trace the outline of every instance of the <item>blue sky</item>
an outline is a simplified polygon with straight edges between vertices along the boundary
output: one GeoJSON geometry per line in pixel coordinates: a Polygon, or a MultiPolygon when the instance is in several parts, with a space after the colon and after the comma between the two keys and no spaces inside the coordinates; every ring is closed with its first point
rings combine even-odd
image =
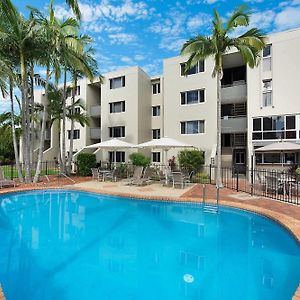
{"type": "MultiPolygon", "coordinates": [[[[82,14],[82,32],[88,34],[93,37],[100,72],[103,73],[120,68],[136,65],[140,66],[150,75],[159,75],[162,71],[162,59],[178,55],[183,42],[197,34],[209,34],[212,11],[216,8],[224,18],[238,6],[245,3],[252,9],[251,26],[260,27],[267,33],[285,30],[300,27],[300,0],[288,0],[284,1],[272,0],[195,0],[177,1],[155,0],[80,0],[80,6],[82,14]]],[[[49,0],[11,0],[25,14],[27,15],[26,4],[46,11],[49,0]]],[[[63,0],[54,0],[56,16],[60,18],[73,16],[63,0]]],[[[9,103],[0,101],[0,112],[9,108],[9,103]]]]}
{"type": "MultiPolygon", "coordinates": [[[[242,1],[232,0],[188,0],[184,1],[142,0],[82,0],[80,4],[82,15],[82,31],[94,37],[96,53],[101,73],[115,69],[135,65],[139,65],[151,75],[161,74],[162,68],[162,59],[177,55],[183,42],[198,33],[203,34],[209,33],[210,20],[213,9],[217,8],[221,15],[225,17],[236,7],[243,3],[247,3],[253,12],[251,25],[263,28],[267,33],[300,27],[300,0],[288,0],[284,1],[268,0],[246,0],[242,1]]],[[[69,17],[71,13],[64,1],[54,0],[56,15],[62,18],[69,17]]],[[[31,0],[29,5],[46,10],[49,0],[31,0]]],[[[14,3],[25,12],[26,0],[15,0],[14,3]]]]}

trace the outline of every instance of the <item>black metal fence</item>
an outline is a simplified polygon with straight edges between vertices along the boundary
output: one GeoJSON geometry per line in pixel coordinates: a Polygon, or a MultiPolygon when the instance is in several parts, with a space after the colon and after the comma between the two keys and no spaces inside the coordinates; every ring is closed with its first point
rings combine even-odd
{"type": "MultiPolygon", "coordinates": [[[[42,162],[41,169],[41,176],[50,175],[56,175],[60,174],[59,164],[57,162],[53,161],[44,161],[46,162],[42,162]]],[[[0,170],[2,170],[4,174],[5,177],[8,178],[13,179],[18,178],[18,173],[16,165],[13,163],[10,164],[0,165],[0,170]]],[[[33,163],[31,164],[32,176],[34,176],[37,164],[38,163],[33,163]]],[[[24,177],[25,173],[25,164],[20,162],[22,174],[24,177]]]]}
{"type": "MultiPolygon", "coordinates": [[[[293,171],[270,170],[260,169],[246,169],[244,175],[238,172],[233,168],[223,167],[221,168],[222,182],[225,187],[240,192],[244,192],[254,196],[266,197],[293,204],[300,205],[300,175],[293,171]]],[[[203,171],[209,174],[209,183],[215,183],[216,170],[216,166],[203,167],[203,171]]]]}

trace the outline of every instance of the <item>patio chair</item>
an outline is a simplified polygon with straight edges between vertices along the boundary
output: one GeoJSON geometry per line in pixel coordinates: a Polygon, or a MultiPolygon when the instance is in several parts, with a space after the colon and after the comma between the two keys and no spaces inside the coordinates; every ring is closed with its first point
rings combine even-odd
{"type": "Polygon", "coordinates": [[[141,166],[137,166],[136,168],[135,166],[134,172],[132,177],[125,179],[122,181],[126,184],[124,185],[130,185],[135,181],[142,178],[143,174],[143,169],[145,169],[141,166]]]}
{"type": "Polygon", "coordinates": [[[192,178],[194,174],[194,171],[189,172],[191,173],[184,174],[184,176],[185,184],[190,183],[192,182],[192,178]]]}
{"type": "Polygon", "coordinates": [[[107,179],[111,179],[109,180],[117,182],[115,181],[117,181],[116,170],[114,169],[110,171],[108,171],[102,174],[103,180],[104,182],[107,179]]]}
{"type": "Polygon", "coordinates": [[[98,168],[91,168],[92,175],[92,179],[95,180],[99,180],[99,174],[100,176],[98,168]]]}
{"type": "Polygon", "coordinates": [[[275,194],[276,198],[277,197],[278,193],[282,188],[282,184],[280,182],[278,177],[277,176],[273,176],[267,175],[269,176],[265,176],[266,184],[266,192],[271,194],[275,194]]]}
{"type": "Polygon", "coordinates": [[[0,170],[0,188],[7,187],[13,187],[11,186],[15,187],[16,185],[15,186],[15,182],[14,180],[10,180],[5,178],[4,172],[1,168],[0,170]]]}
{"type": "Polygon", "coordinates": [[[144,170],[143,176],[139,179],[134,180],[130,183],[133,185],[143,185],[147,184],[151,181],[151,177],[153,173],[152,171],[153,171],[150,167],[146,167],[145,172],[144,170]]]}
{"type": "Polygon", "coordinates": [[[176,185],[181,185],[179,186],[183,189],[185,185],[185,180],[184,175],[180,172],[173,172],[172,175],[173,185],[173,189],[174,187],[175,189],[176,185]]]}

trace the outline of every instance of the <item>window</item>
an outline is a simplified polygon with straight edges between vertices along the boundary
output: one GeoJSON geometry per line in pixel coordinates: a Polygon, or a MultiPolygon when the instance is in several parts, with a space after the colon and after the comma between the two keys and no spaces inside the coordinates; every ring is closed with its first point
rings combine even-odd
{"type": "Polygon", "coordinates": [[[205,101],[205,94],[204,89],[200,89],[202,90],[194,90],[183,92],[181,92],[181,105],[187,105],[192,104],[201,103],[205,101]]]}
{"type": "Polygon", "coordinates": [[[109,103],[110,109],[110,113],[118,113],[125,112],[125,101],[117,101],[119,102],[115,102],[109,103]]]}
{"type": "Polygon", "coordinates": [[[152,93],[155,94],[160,94],[160,83],[159,82],[157,83],[152,84],[152,93]]]}
{"type": "Polygon", "coordinates": [[[283,155],[282,155],[279,153],[259,153],[261,154],[256,154],[256,163],[259,164],[294,164],[296,161],[296,154],[294,153],[286,153],[283,155]]]}
{"type": "Polygon", "coordinates": [[[125,126],[117,126],[115,127],[109,127],[109,137],[112,138],[116,138],[125,137],[125,126]]]}
{"type": "Polygon", "coordinates": [[[198,73],[204,72],[205,70],[205,65],[204,61],[199,61],[195,66],[191,68],[185,73],[185,69],[186,63],[183,63],[179,66],[181,66],[181,76],[186,76],[198,73]]]}
{"type": "Polygon", "coordinates": [[[74,114],[80,114],[80,107],[75,107],[74,110],[74,114]]]}
{"type": "Polygon", "coordinates": [[[158,152],[152,152],[152,162],[157,162],[158,164],[161,160],[160,154],[162,153],[158,152]]]}
{"type": "Polygon", "coordinates": [[[152,138],[155,139],[160,139],[160,129],[153,129],[152,132],[152,138]]]}
{"type": "Polygon", "coordinates": [[[205,131],[205,121],[203,120],[198,120],[196,121],[189,121],[181,122],[181,134],[193,134],[204,133],[205,131]]]}
{"type": "Polygon", "coordinates": [[[160,106],[153,106],[152,109],[152,116],[160,116],[160,106]]]}
{"type": "Polygon", "coordinates": [[[254,119],[253,120],[253,131],[261,131],[261,118],[256,118],[254,119]]]}
{"type": "MultiPolygon", "coordinates": [[[[75,129],[73,133],[73,139],[80,139],[80,130],[76,129],[75,129]]],[[[70,141],[71,137],[71,130],[66,131],[68,132],[68,138],[70,141]]]]}
{"type": "Polygon", "coordinates": [[[120,76],[122,77],[118,77],[110,79],[110,89],[115,89],[123,87],[125,87],[125,76],[120,76]]]}
{"type": "Polygon", "coordinates": [[[123,151],[116,151],[116,153],[112,151],[109,151],[109,161],[113,163],[115,162],[115,156],[116,158],[116,162],[120,163],[124,163],[125,161],[125,152],[123,151]]]}
{"type": "Polygon", "coordinates": [[[267,45],[266,45],[263,50],[263,56],[264,58],[269,57],[271,56],[271,52],[272,46],[271,44],[267,45]]]}
{"type": "Polygon", "coordinates": [[[271,59],[272,53],[272,45],[268,45],[264,48],[263,53],[263,71],[271,71],[272,67],[272,57],[271,59]]]}
{"type": "Polygon", "coordinates": [[[296,118],[294,115],[286,116],[272,116],[260,118],[253,118],[253,129],[252,140],[259,140],[282,139],[296,139],[296,118]]]}
{"type": "Polygon", "coordinates": [[[272,106],[273,101],[272,100],[272,80],[270,79],[266,80],[263,80],[263,98],[262,105],[263,107],[272,106]]]}

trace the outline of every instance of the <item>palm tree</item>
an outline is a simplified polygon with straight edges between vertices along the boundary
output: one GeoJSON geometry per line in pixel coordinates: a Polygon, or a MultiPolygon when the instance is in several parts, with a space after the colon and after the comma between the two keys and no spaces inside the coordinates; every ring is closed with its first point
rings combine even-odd
{"type": "Polygon", "coordinates": [[[62,22],[55,18],[52,2],[51,0],[49,8],[49,17],[45,17],[39,10],[29,7],[31,11],[31,17],[36,20],[36,22],[39,26],[39,32],[41,36],[41,41],[45,49],[38,59],[39,64],[46,67],[45,94],[45,103],[43,113],[41,133],[38,160],[36,171],[34,178],[34,182],[37,182],[40,174],[43,157],[46,127],[46,109],[48,100],[48,96],[50,76],[51,69],[53,69],[55,76],[55,81],[58,82],[60,75],[60,63],[65,56],[72,56],[76,50],[77,40],[76,33],[79,25],[75,19],[69,18],[62,22]]]}
{"type": "Polygon", "coordinates": [[[15,117],[14,100],[14,94],[13,90],[14,86],[14,80],[15,76],[13,67],[10,60],[6,59],[0,52],[0,87],[3,97],[8,95],[10,99],[11,108],[10,117],[10,125],[12,133],[15,160],[18,177],[21,183],[23,181],[23,177],[20,164],[19,157],[18,143],[17,140],[18,139],[15,125],[15,121],[16,115],[15,117]],[[8,88],[9,91],[7,91],[7,84],[8,88]]]}
{"type": "MultiPolygon", "coordinates": [[[[50,129],[56,122],[58,127],[58,142],[59,148],[58,155],[58,159],[61,160],[61,142],[60,144],[61,138],[61,122],[64,116],[63,109],[63,101],[64,103],[63,92],[64,94],[63,88],[60,88],[54,85],[49,85],[49,90],[48,95],[49,97],[48,114],[50,118],[50,129]]],[[[75,107],[80,107],[84,112],[85,108],[81,100],[80,99],[73,102],[69,105],[66,106],[66,118],[73,122],[79,122],[81,126],[89,125],[89,117],[85,113],[79,112],[75,112],[75,107]]],[[[67,94],[71,93],[71,89],[69,86],[67,89],[67,94]]],[[[65,133],[63,131],[63,136],[65,133]]]]}
{"type": "Polygon", "coordinates": [[[79,8],[78,1],[76,0],[66,0],[67,5],[72,9],[77,19],[80,20],[81,18],[81,13],[79,8]]]}
{"type": "Polygon", "coordinates": [[[20,13],[19,13],[10,0],[0,0],[0,42],[1,52],[13,57],[20,71],[20,82],[19,84],[21,92],[22,133],[22,150],[24,158],[25,170],[25,182],[31,182],[30,148],[29,146],[30,142],[30,105],[28,89],[28,60],[34,48],[34,42],[36,35],[36,28],[34,20],[26,20],[24,16],[20,13]]]}
{"type": "Polygon", "coordinates": [[[223,77],[223,55],[232,49],[236,49],[241,55],[245,64],[252,68],[256,67],[259,62],[261,52],[265,45],[265,37],[261,30],[257,28],[248,29],[245,33],[237,37],[234,36],[234,32],[237,27],[246,27],[249,25],[250,13],[246,6],[241,6],[236,9],[225,23],[216,10],[214,12],[214,17],[212,23],[213,30],[211,36],[205,36],[199,35],[185,42],[181,50],[181,55],[188,55],[189,57],[187,61],[185,70],[186,72],[200,61],[212,56],[214,60],[214,67],[212,76],[217,78],[217,162],[216,187],[222,187],[221,170],[221,81],[223,77]]]}

